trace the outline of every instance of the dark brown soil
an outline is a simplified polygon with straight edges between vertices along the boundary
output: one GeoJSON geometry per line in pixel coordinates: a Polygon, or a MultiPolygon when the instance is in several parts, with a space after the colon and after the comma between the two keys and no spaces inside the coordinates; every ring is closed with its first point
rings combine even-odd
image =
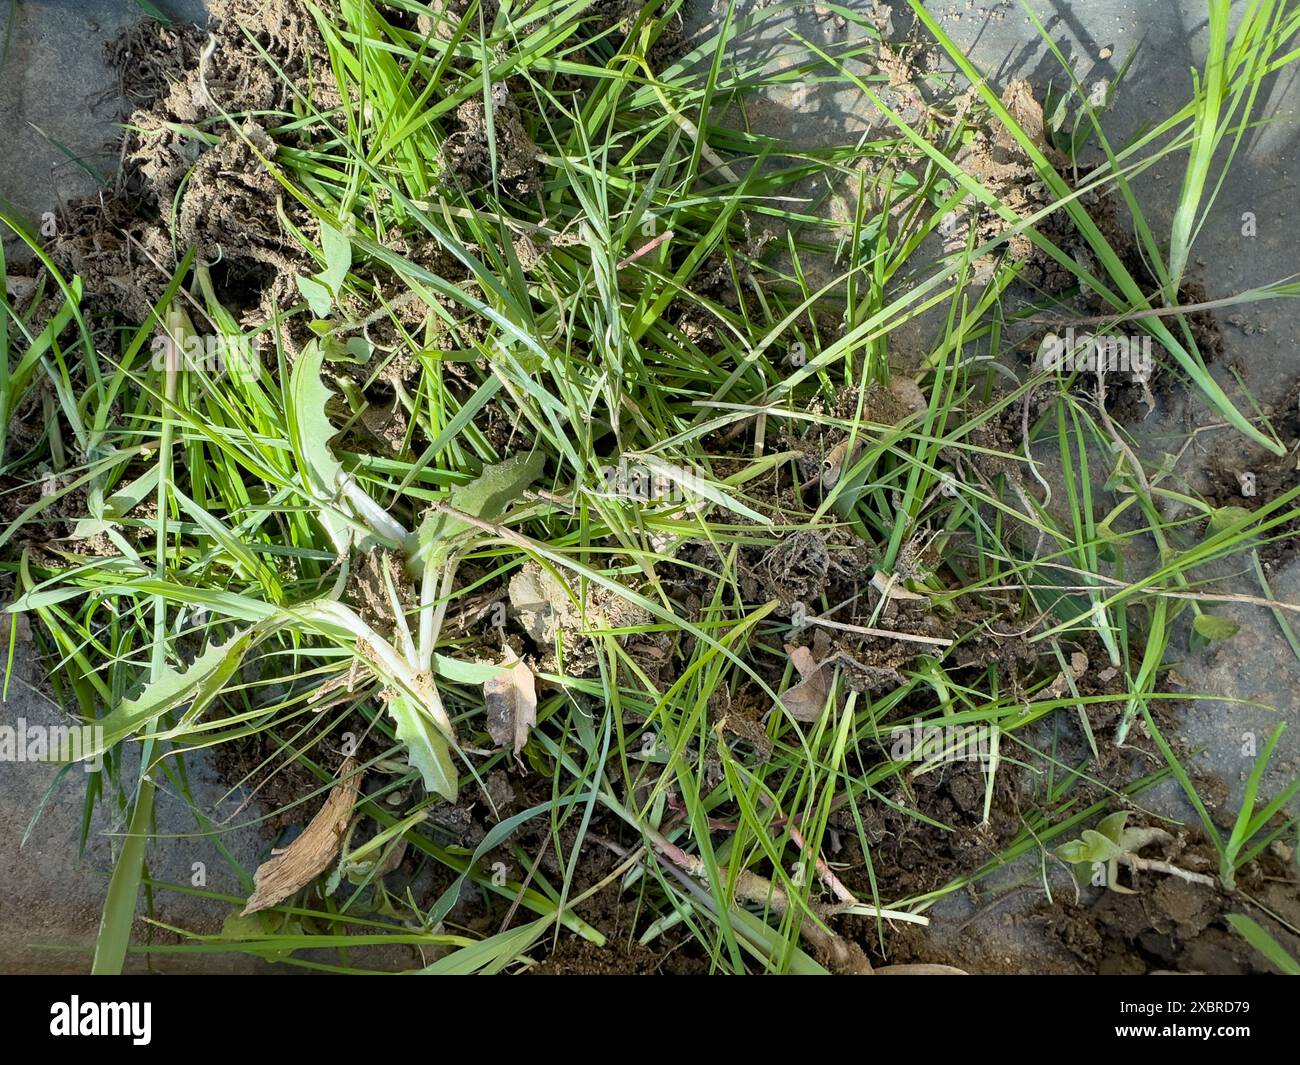
{"type": "MultiPolygon", "coordinates": [[[[1060,901],[1054,906],[1040,905],[1029,918],[1062,943],[1086,970],[1103,974],[1169,972],[1239,975],[1273,972],[1273,968],[1225,923],[1226,915],[1245,911],[1266,925],[1294,953],[1300,940],[1270,918],[1265,910],[1226,896],[1213,888],[1151,873],[1143,878],[1135,895],[1106,891],[1084,906],[1060,901]]],[[[1295,925],[1300,909],[1293,880],[1294,870],[1269,853],[1249,871],[1249,882],[1241,886],[1273,912],[1295,925]]],[[[1211,874],[1217,865],[1212,849],[1200,842],[1180,845],[1171,856],[1176,866],[1211,874]]]]}
{"type": "MultiPolygon", "coordinates": [[[[928,929],[886,922],[883,950],[873,924],[860,918],[842,918],[841,933],[859,938],[877,964],[931,963],[952,965],[976,973],[1149,973],[1158,971],[1225,974],[1271,972],[1271,966],[1225,924],[1227,914],[1247,912],[1265,925],[1295,954],[1300,938],[1270,916],[1276,913],[1296,928],[1300,905],[1294,866],[1284,847],[1268,852],[1244,871],[1243,895],[1230,896],[1212,887],[1152,872],[1121,879],[1135,894],[1086,887],[1077,898],[1066,878],[1054,877],[1054,899],[1045,900],[1036,873],[1029,873],[1025,886],[996,895],[969,888],[974,911],[962,922],[942,921],[928,929]],[[1248,898],[1258,899],[1266,908],[1250,905],[1248,898]]],[[[922,893],[993,859],[1020,831],[1022,778],[997,788],[988,826],[977,824],[984,797],[983,775],[978,766],[965,766],[915,793],[916,809],[960,827],[943,832],[880,804],[862,805],[873,844],[872,861],[883,895],[922,893]]],[[[1198,834],[1179,833],[1159,857],[1191,872],[1214,876],[1218,857],[1198,834]]],[[[858,869],[860,861],[848,816],[836,817],[849,843],[836,859],[858,869]]],[[[859,873],[844,881],[870,898],[865,876],[859,873]]]]}
{"type": "MultiPolygon", "coordinates": [[[[1021,888],[980,902],[975,917],[955,929],[925,930],[906,925],[890,931],[890,960],[896,963],[920,962],[954,965],[975,973],[992,974],[1033,972],[1046,975],[1146,975],[1162,973],[1229,975],[1263,974],[1276,971],[1226,924],[1228,914],[1245,912],[1262,923],[1294,953],[1300,941],[1259,908],[1225,897],[1212,888],[1167,877],[1146,878],[1135,895],[1089,890],[1077,902],[1071,897],[1031,904],[1036,892],[1021,888]]],[[[1263,900],[1268,908],[1294,922],[1296,917],[1296,895],[1294,889],[1268,890],[1263,900]]]]}
{"type": "Polygon", "coordinates": [[[264,321],[272,301],[291,298],[294,275],[311,262],[277,220],[276,204],[306,233],[315,232],[309,215],[279,187],[263,165],[277,150],[264,129],[291,116],[299,92],[318,107],[328,108],[339,101],[323,45],[307,12],[286,0],[220,0],[211,7],[212,21],[207,30],[148,21],[136,25],[110,46],[110,58],[122,73],[123,95],[138,106],[129,117],[122,171],[113,190],[70,206],[51,251],[56,264],[83,277],[87,308],[117,313],[134,322],[145,323],[176,268],[178,255],[194,244],[199,261],[210,263],[216,287],[227,307],[240,312],[259,307],[264,321]],[[286,74],[284,80],[268,67],[258,48],[265,50],[286,74]],[[210,33],[215,45],[208,58],[202,58],[210,33]],[[235,118],[234,129],[221,116],[235,118]]]}
{"type": "Polygon", "coordinates": [[[527,971],[534,975],[594,975],[611,976],[634,975],[700,975],[707,972],[707,966],[702,960],[685,955],[680,952],[660,952],[635,944],[613,943],[601,949],[580,938],[563,939],[547,960],[527,971]]]}
{"type": "MultiPolygon", "coordinates": [[[[1278,438],[1286,449],[1283,455],[1277,456],[1235,434],[1223,434],[1216,441],[1198,476],[1204,500],[1215,507],[1236,507],[1253,510],[1300,486],[1300,382],[1296,382],[1278,404],[1265,406],[1264,411],[1278,438]]],[[[1258,545],[1257,549],[1266,570],[1285,564],[1300,550],[1300,516],[1276,525],[1258,545]]],[[[1278,516],[1300,508],[1300,502],[1293,501],[1273,514],[1278,516]]]]}
{"type": "Polygon", "coordinates": [[[306,825],[323,801],[324,796],[304,801],[308,797],[328,785],[307,763],[308,759],[329,772],[336,770],[343,759],[342,749],[347,733],[355,738],[355,750],[363,763],[386,753],[390,744],[361,713],[346,714],[336,710],[299,716],[280,724],[273,732],[261,732],[219,743],[212,748],[214,764],[232,792],[218,815],[242,823],[258,808],[268,811],[258,827],[263,836],[274,840],[288,829],[306,825]]]}

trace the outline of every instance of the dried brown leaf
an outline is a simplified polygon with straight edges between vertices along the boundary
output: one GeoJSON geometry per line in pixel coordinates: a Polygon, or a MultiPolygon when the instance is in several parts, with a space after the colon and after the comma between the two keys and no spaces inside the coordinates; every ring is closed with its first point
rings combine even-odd
{"type": "Polygon", "coordinates": [[[873,575],[870,583],[875,588],[886,598],[913,601],[922,601],[929,600],[927,596],[910,591],[895,576],[886,574],[878,569],[873,575]]]}
{"type": "Polygon", "coordinates": [[[483,684],[488,733],[498,746],[511,745],[516,757],[520,753],[536,720],[536,691],[534,675],[526,663],[518,659],[513,651],[508,650],[503,671],[483,684]]]}
{"type": "Polygon", "coordinates": [[[287,847],[259,866],[255,874],[255,889],[240,916],[246,916],[276,905],[325,871],[334,860],[348,826],[361,784],[361,775],[354,772],[357,762],[356,757],[348,757],[340,769],[340,778],[323,805],[300,836],[287,847]]]}
{"type": "Polygon", "coordinates": [[[830,660],[820,663],[816,663],[811,651],[803,647],[786,646],[792,664],[802,679],[784,692],[780,697],[781,705],[796,720],[804,723],[817,721],[824,711],[829,694],[833,675],[833,664],[830,660]]]}
{"type": "Polygon", "coordinates": [[[828,489],[833,488],[839,480],[842,470],[845,466],[852,467],[857,460],[864,445],[864,441],[859,438],[853,442],[852,454],[850,451],[850,441],[847,439],[838,444],[827,453],[823,461],[823,471],[821,477],[822,487],[828,489]]]}
{"type": "Polygon", "coordinates": [[[786,650],[791,663],[802,678],[806,679],[817,670],[817,661],[812,652],[807,647],[786,645],[786,650]]]}

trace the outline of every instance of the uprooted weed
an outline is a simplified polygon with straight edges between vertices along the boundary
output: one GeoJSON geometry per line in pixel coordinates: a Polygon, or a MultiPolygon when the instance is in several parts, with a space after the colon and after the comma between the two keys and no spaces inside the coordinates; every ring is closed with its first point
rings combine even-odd
{"type": "MultiPolygon", "coordinates": [[[[632,968],[864,971],[891,958],[937,962],[916,945],[931,906],[1139,793],[1153,757],[1179,764],[1162,651],[1176,616],[1211,614],[1185,592],[1200,563],[1244,550],[1269,522],[1294,521],[1293,492],[1241,516],[1211,500],[1185,521],[1167,519],[1117,408],[1076,376],[1045,374],[1017,361],[1003,302],[1014,295],[1035,315],[1141,314],[1152,284],[1198,299],[1118,230],[1107,190],[1128,191],[1122,166],[1079,166],[1023,82],[945,105],[866,19],[878,65],[866,82],[814,49],[808,67],[865,92],[890,131],[831,151],[799,151],[716,120],[773,76],[710,62],[761,16],[739,18],[716,40],[684,42],[675,4],[527,5],[504,15],[491,3],[298,5],[229,0],[206,32],[144,24],[116,46],[131,114],[122,176],[112,191],[75,206],[10,317],[23,357],[3,396],[16,428],[2,475],[16,610],[34,615],[63,700],[145,742],[154,774],[184,794],[183,752],[213,746],[232,789],[221,810],[201,811],[218,832],[249,823],[260,800],[268,835],[310,819],[355,756],[360,797],[330,873],[301,890],[312,922],[273,907],[226,923],[231,950],[308,930],[355,931],[363,915],[418,947],[418,965],[456,966],[470,931],[483,970],[546,959],[556,923],[565,930],[549,968],[572,968],[602,945],[632,968]],[[972,730],[984,746],[972,761],[897,748],[915,724],[972,730]],[[790,192],[856,182],[860,212],[836,221],[790,192]],[[1137,540],[1157,542],[1162,570],[1140,590],[1124,563],[1137,540]],[[943,320],[923,350],[900,339],[931,310],[943,320]],[[218,337],[219,360],[186,361],[194,337],[218,337]],[[1060,456],[1049,487],[1043,451],[1060,456]]],[[[1181,378],[1271,454],[1278,449],[1205,377],[1206,332],[1185,315],[1134,318],[1177,349],[1181,378]]],[[[96,967],[112,969],[125,949],[144,851],[128,844],[121,855],[96,967]]],[[[154,784],[137,788],[110,749],[105,771],[144,824],[154,784]]],[[[1150,138],[1124,151],[1146,165],[1172,150],[1150,138]]],[[[1257,47],[1280,48],[1289,20],[1257,47]]]]}

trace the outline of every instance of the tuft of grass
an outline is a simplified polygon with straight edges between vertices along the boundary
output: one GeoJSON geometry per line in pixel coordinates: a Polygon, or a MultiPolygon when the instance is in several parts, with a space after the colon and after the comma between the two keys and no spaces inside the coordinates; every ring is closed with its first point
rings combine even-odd
{"type": "MultiPolygon", "coordinates": [[[[1280,446],[1232,403],[1206,370],[1176,294],[1203,210],[1215,148],[1247,127],[1259,84],[1289,60],[1296,15],[1260,1],[1229,42],[1214,10],[1211,58],[1188,106],[1117,152],[1078,85],[1078,107],[1108,162],[1072,187],[919,3],[915,13],[981,95],[972,112],[904,118],[881,75],[855,73],[878,32],[853,12],[857,42],[807,53],[794,70],[775,73],[735,58],[732,45],[769,13],[730,7],[715,37],[662,60],[680,4],[645,3],[619,28],[600,23],[585,2],[443,5],[309,2],[342,98],[338,108],[256,116],[279,146],[264,163],[294,210],[279,212],[313,261],[267,324],[242,326],[211,268],[188,248],[149,321],[92,334],[80,278],[63,276],[37,240],[0,215],[38,254],[44,286],[25,311],[6,299],[0,345],[0,422],[40,408],[38,441],[0,468],[15,494],[49,483],[0,536],[17,612],[32,618],[60,697],[108,736],[102,771],[87,775],[83,837],[104,804],[124,821],[93,968],[118,972],[133,951],[241,952],[304,968],[354,972],[347,948],[382,943],[419,946],[428,972],[495,972],[540,960],[560,930],[606,945],[582,909],[600,891],[620,892],[641,945],[689,943],[714,972],[825,972],[844,921],[925,923],[942,898],[1035,855],[1048,891],[1047,848],[1105,808],[1089,712],[1122,704],[1117,744],[1142,720],[1167,764],[1116,791],[1128,799],[1169,775],[1179,780],[1223,858],[1223,886],[1267,844],[1297,783],[1262,804],[1257,796],[1272,737],[1229,840],[1222,840],[1149,708],[1162,699],[1166,652],[1179,617],[1223,600],[1209,570],[1295,520],[1300,489],[1228,517],[1174,491],[1077,378],[1024,367],[1006,336],[1022,266],[1007,249],[1021,235],[1114,312],[1153,334],[1215,413],[1264,448],[1280,446]],[[232,790],[290,766],[318,782],[291,806],[307,818],[330,789],[346,734],[360,729],[371,746],[360,770],[379,782],[356,811],[377,834],[348,841],[326,882],[268,911],[164,948],[129,941],[140,892],[197,892],[149,877],[146,860],[157,788],[179,793],[246,889],[252,878],[222,844],[227,824],[192,799],[185,758],[229,743],[256,744],[266,759],[232,790]],[[910,721],[991,731],[983,819],[988,825],[1000,773],[1045,766],[1021,829],[984,867],[895,899],[861,811],[874,803],[942,832],[915,799],[917,764],[890,753],[890,730],[910,721]],[[888,586],[922,599],[946,637],[924,646],[883,689],[853,690],[840,670],[817,721],[764,713],[744,744],[726,732],[727,706],[775,706],[797,676],[784,645],[807,635],[792,603],[752,593],[754,563],[809,532],[864,578],[860,604],[811,595],[801,614],[857,650],[867,629],[888,629],[886,597],[868,598],[862,548],[888,586]],[[448,843],[429,818],[445,800],[491,800],[483,782],[512,763],[486,736],[483,682],[497,673],[501,639],[468,619],[527,566],[562,582],[582,634],[536,652],[539,705],[519,763],[550,797],[499,820],[473,849],[448,843]],[[743,123],[746,103],[802,79],[860,93],[887,121],[876,131],[830,149],[798,150],[743,123]],[[1024,218],[955,161],[972,131],[993,123],[1009,131],[1055,199],[1024,218]],[[1131,178],[1181,150],[1190,157],[1167,262],[1131,191],[1131,178]],[[1112,188],[1126,201],[1161,291],[1145,293],[1084,208],[1082,192],[1112,188]],[[390,891],[378,870],[399,845],[451,883],[430,903],[390,891]],[[932,236],[956,207],[1003,223],[997,235],[935,259],[932,236]],[[470,889],[511,909],[500,930],[476,939],[451,926],[454,904],[470,889]],[[1078,722],[1092,756],[1072,765],[1043,747],[1044,727],[1065,715],[1078,722]],[[863,855],[853,902],[836,897],[828,847],[845,834],[863,855]],[[195,335],[261,355],[220,369],[174,361],[195,335]],[[1084,645],[1120,678],[1118,693],[1082,694],[1070,661],[1084,645]],[[630,460],[671,487],[655,499],[610,490],[609,470],[630,460]],[[383,620],[363,614],[356,589],[369,559],[386,556],[383,620]],[[1045,236],[1051,216],[1065,215],[1095,252],[1095,274],[1045,236]],[[485,116],[480,167],[456,166],[460,107],[485,116]],[[382,401],[402,428],[388,448],[365,436],[382,401]],[[78,507],[72,537],[33,549],[66,506],[78,507]],[[510,176],[522,134],[537,148],[532,184],[510,176]],[[1020,632],[1042,660],[1027,679],[1007,654],[1020,632]],[[557,863],[518,846],[524,827],[539,829],[557,863]],[[879,397],[912,394],[921,400],[883,421],[879,397]],[[1141,544],[1156,554],[1147,571],[1127,573],[1125,558],[1141,544]],[[338,949],[337,965],[297,957],[308,946],[338,949]],[[825,210],[829,190],[850,191],[844,218],[825,210]],[[173,358],[158,367],[148,357],[161,333],[173,358]],[[529,475],[488,492],[511,462],[529,475]],[[593,884],[583,863],[594,851],[607,858],[593,884]],[[497,100],[503,86],[519,110],[517,124],[497,100]],[[658,671],[644,646],[675,656],[658,671]]],[[[198,132],[243,136],[242,115],[219,115],[198,132]]],[[[1239,298],[1294,297],[1284,283],[1239,298]]],[[[243,900],[199,891],[220,908],[243,900]]]]}

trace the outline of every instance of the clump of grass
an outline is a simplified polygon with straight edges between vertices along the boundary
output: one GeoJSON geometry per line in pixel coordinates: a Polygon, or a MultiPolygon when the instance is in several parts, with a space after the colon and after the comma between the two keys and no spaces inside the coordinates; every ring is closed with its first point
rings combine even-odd
{"type": "MultiPolygon", "coordinates": [[[[1119,744],[1140,714],[1194,804],[1200,801],[1149,713],[1179,611],[1206,614],[1206,564],[1244,551],[1296,514],[1295,491],[1208,532],[1162,515],[1172,492],[1076,381],[1034,371],[995,391],[1006,298],[1020,271],[1006,244],[1020,234],[1114,311],[1152,333],[1218,415],[1267,449],[1280,445],[1235,407],[1206,370],[1176,299],[1215,145],[1244,129],[1259,83],[1283,62],[1297,23],[1277,5],[1259,3],[1230,45],[1216,28],[1209,68],[1188,108],[1116,153],[1082,92],[1079,103],[1108,159],[1086,182],[1122,194],[1164,293],[1143,292],[1064,178],[918,3],[917,16],[984,96],[982,110],[905,122],[881,75],[857,76],[842,55],[808,47],[807,74],[863,93],[890,129],[833,149],[800,151],[736,125],[734,108],[789,79],[729,60],[727,45],[761,18],[729,12],[717,37],[663,59],[680,4],[645,4],[621,26],[604,25],[586,3],[486,5],[310,3],[342,99],[337,109],[255,116],[282,145],[264,164],[317,224],[296,301],[250,337],[193,249],[183,256],[152,318],[97,345],[80,310],[80,279],[62,277],[32,237],[57,309],[43,322],[9,304],[0,353],[0,411],[9,416],[40,391],[51,414],[38,441],[4,467],[10,479],[59,478],[4,531],[18,611],[35,618],[62,697],[108,729],[103,771],[90,775],[85,819],[106,800],[130,813],[105,907],[95,970],[121,969],[140,886],[176,891],[143,871],[158,785],[188,797],[185,755],[258,736],[322,782],[300,800],[305,817],[330,787],[343,734],[359,720],[375,746],[359,770],[384,780],[357,808],[379,834],[345,850],[324,895],[230,923],[220,937],[188,936],[194,953],[236,950],[308,967],[298,948],[352,946],[409,943],[431,952],[430,972],[498,971],[533,956],[557,926],[603,945],[581,905],[607,888],[632,898],[641,943],[688,937],[714,970],[810,972],[863,965],[832,927],[842,917],[919,921],[941,897],[1051,843],[1101,811],[1074,792],[1089,766],[1062,767],[995,861],[929,893],[883,898],[861,803],[900,803],[915,767],[889,756],[881,738],[919,706],[927,723],[992,729],[1000,745],[985,766],[985,823],[1009,755],[1036,756],[1034,726],[1061,711],[1075,714],[1096,755],[1088,710],[1121,701],[1119,744]],[[886,584],[924,600],[944,631],[883,690],[851,690],[837,672],[816,721],[769,714],[753,747],[725,742],[718,693],[776,704],[795,674],[783,648],[799,627],[788,603],[747,596],[746,560],[807,531],[869,545],[886,584]],[[483,680],[496,674],[500,642],[443,621],[529,564],[561,580],[584,612],[600,593],[631,606],[628,624],[584,623],[593,668],[567,670],[562,643],[546,670],[522,765],[549,782],[549,799],[502,818],[473,849],[447,844],[426,821],[438,802],[474,792],[513,756],[484,740],[483,680]],[[955,162],[965,133],[992,121],[1008,129],[1055,202],[1022,218],[955,162]],[[1185,148],[1191,157],[1167,263],[1137,209],[1128,178],[1185,148]],[[234,373],[151,365],[145,355],[160,326],[180,350],[195,331],[270,349],[234,373]],[[1027,689],[995,653],[972,671],[963,651],[990,633],[989,616],[1020,627],[1051,668],[1027,689]],[[900,387],[898,337],[930,313],[942,322],[920,362],[919,401],[884,423],[871,400],[900,387]],[[375,411],[374,382],[398,360],[413,365],[391,397],[406,426],[395,449],[359,448],[347,433],[375,411]],[[388,892],[379,868],[396,844],[455,877],[431,905],[388,892]],[[357,614],[350,583],[374,551],[417,564],[386,579],[391,636],[357,614]],[[448,931],[453,907],[468,884],[532,917],[480,939],[448,931]],[[925,239],[961,204],[1006,223],[997,236],[934,262],[925,239]],[[870,890],[855,898],[823,858],[835,811],[850,811],[870,890]],[[685,488],[680,498],[635,501],[607,491],[607,470],[628,457],[685,488]],[[1070,668],[1071,648],[1094,641],[1121,680],[1118,694],[1082,695],[1070,668]],[[86,502],[71,542],[38,552],[19,541],[82,491],[86,502]],[[1098,277],[1050,242],[1042,224],[1064,212],[1097,256],[1098,277]],[[844,445],[816,503],[796,491],[818,439],[844,445]],[[712,550],[690,609],[669,556],[687,542],[712,550]],[[473,502],[483,476],[513,455],[530,467],[490,508],[473,502]],[[1038,498],[1035,441],[1050,442],[1062,466],[1054,502],[1038,498]],[[544,823],[562,873],[512,846],[514,832],[544,823]],[[858,207],[849,220],[830,219],[814,191],[851,183],[858,207]],[[593,848],[613,853],[613,869],[578,889],[579,862],[593,848]],[[660,676],[628,647],[662,638],[675,658],[660,676]],[[1124,547],[1141,540],[1157,547],[1151,573],[1125,574],[1124,547]],[[478,170],[455,162],[471,137],[485,155],[478,170]],[[989,432],[1010,423],[1028,430],[1010,449],[989,432]],[[125,773],[125,742],[141,746],[139,777],[125,773]],[[624,826],[630,846],[592,829],[597,822],[624,826]],[[504,877],[485,860],[503,852],[516,864],[504,877]]],[[[1243,820],[1225,845],[1223,884],[1266,843],[1290,789],[1243,820]]],[[[803,603],[816,626],[833,627],[843,603],[803,603]]],[[[839,632],[878,630],[888,594],[869,616],[839,632]]],[[[221,839],[208,811],[193,804],[199,830],[221,839]]],[[[213,119],[206,132],[242,129],[233,113],[213,119]]]]}

